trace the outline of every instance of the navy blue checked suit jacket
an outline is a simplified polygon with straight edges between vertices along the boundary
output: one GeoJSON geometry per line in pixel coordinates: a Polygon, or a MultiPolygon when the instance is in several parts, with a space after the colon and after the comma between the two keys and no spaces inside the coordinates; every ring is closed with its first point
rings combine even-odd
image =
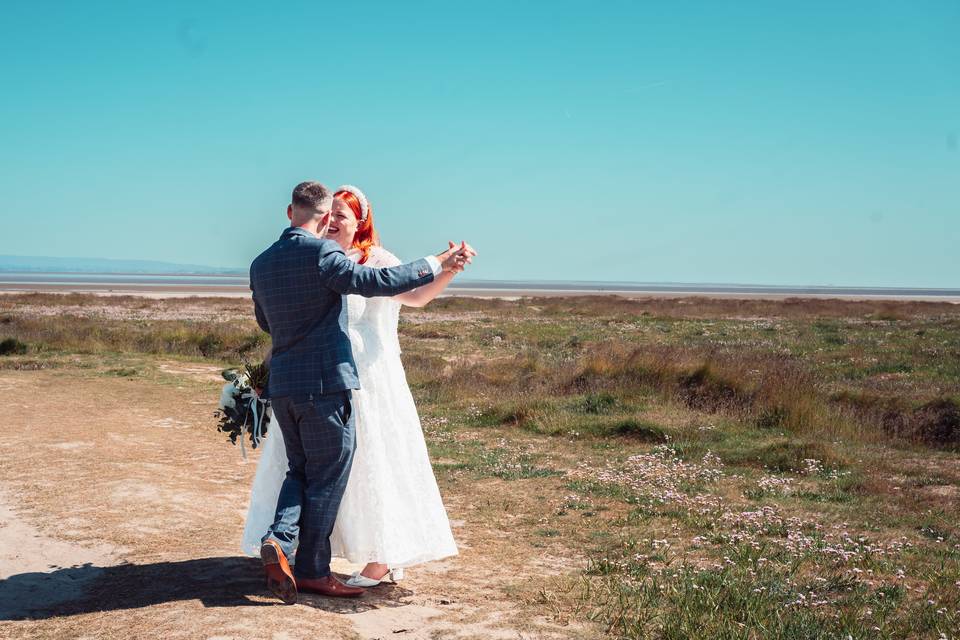
{"type": "Polygon", "coordinates": [[[347,320],[342,295],[357,294],[367,297],[396,295],[431,282],[434,278],[434,270],[426,259],[395,267],[377,269],[365,267],[350,260],[335,241],[317,238],[303,229],[291,227],[285,230],[279,239],[254,260],[250,269],[250,282],[258,325],[271,335],[273,344],[268,391],[270,397],[328,394],[360,387],[346,325],[347,320]]]}

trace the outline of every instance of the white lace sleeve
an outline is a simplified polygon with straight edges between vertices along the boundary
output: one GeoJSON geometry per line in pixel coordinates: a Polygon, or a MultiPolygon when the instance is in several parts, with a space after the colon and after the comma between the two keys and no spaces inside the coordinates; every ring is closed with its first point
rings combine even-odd
{"type": "Polygon", "coordinates": [[[366,266],[378,268],[391,267],[398,266],[403,264],[398,257],[382,247],[374,246],[371,250],[366,266]]]}
{"type": "MultiPolygon", "coordinates": [[[[367,300],[363,320],[375,333],[377,337],[376,343],[382,345],[386,351],[399,354],[400,350],[397,329],[401,304],[392,297],[375,297],[367,300]]],[[[371,250],[367,261],[364,265],[375,268],[381,268],[398,266],[403,263],[395,255],[379,246],[373,246],[371,250]]]]}

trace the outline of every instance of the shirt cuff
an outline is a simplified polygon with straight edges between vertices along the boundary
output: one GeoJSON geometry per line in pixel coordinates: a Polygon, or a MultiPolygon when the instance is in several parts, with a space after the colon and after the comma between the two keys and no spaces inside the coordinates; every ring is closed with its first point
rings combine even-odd
{"type": "Polygon", "coordinates": [[[433,255],[429,255],[425,257],[425,258],[432,270],[434,277],[440,274],[442,270],[441,264],[437,257],[433,255]]]}

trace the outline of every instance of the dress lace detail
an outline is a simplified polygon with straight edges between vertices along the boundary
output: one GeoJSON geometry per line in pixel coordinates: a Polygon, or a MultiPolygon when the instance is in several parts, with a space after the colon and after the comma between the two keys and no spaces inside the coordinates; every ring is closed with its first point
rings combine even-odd
{"type": "MultiPolygon", "coordinates": [[[[353,394],[357,434],[357,448],[350,476],[331,538],[332,554],[355,563],[382,562],[396,568],[409,566],[458,554],[457,549],[430,462],[420,422],[401,362],[397,327],[400,304],[391,298],[366,298],[352,295],[346,297],[349,334],[362,388],[353,394]]],[[[245,553],[258,556],[260,540],[273,520],[276,500],[288,465],[279,429],[272,429],[266,437],[254,482],[242,546],[245,553]]],[[[366,265],[373,267],[395,266],[401,263],[392,253],[375,246],[366,265]]],[[[349,252],[348,256],[358,258],[357,252],[349,252]]]]}

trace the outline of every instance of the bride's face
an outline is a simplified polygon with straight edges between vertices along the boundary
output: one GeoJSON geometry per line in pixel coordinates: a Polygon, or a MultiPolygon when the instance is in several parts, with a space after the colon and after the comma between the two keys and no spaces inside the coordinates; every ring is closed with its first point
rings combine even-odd
{"type": "Polygon", "coordinates": [[[358,225],[358,221],[352,209],[344,202],[334,197],[330,224],[325,237],[336,241],[344,250],[348,250],[352,245],[353,241],[358,225]]]}

